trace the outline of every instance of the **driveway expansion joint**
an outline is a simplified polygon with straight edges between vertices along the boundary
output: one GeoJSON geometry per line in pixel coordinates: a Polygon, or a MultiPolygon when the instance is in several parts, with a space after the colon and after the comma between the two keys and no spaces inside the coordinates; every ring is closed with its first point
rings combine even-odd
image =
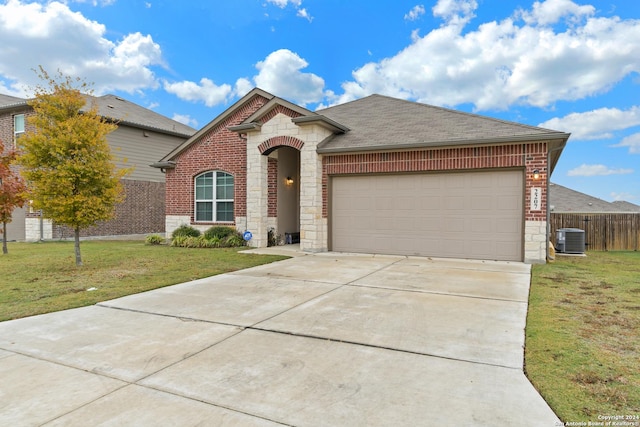
{"type": "Polygon", "coordinates": [[[313,339],[322,341],[339,343],[359,346],[402,353],[435,358],[457,362],[467,363],[475,365],[480,365],[508,369],[510,370],[523,372],[522,368],[472,360],[463,359],[422,352],[400,349],[392,347],[365,343],[355,341],[336,339],[313,335],[282,331],[251,326],[246,328],[248,330],[252,330],[288,336],[313,339]]]}

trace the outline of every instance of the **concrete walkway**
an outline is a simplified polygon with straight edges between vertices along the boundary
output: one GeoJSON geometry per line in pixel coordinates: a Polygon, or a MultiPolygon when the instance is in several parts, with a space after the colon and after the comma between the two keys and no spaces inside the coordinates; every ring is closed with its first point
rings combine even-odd
{"type": "Polygon", "coordinates": [[[172,426],[210,425],[215,426],[556,426],[560,422],[523,374],[523,350],[530,267],[519,263],[470,261],[327,253],[295,257],[288,260],[109,301],[94,306],[0,323],[0,425],[91,426],[95,425],[172,426]]]}

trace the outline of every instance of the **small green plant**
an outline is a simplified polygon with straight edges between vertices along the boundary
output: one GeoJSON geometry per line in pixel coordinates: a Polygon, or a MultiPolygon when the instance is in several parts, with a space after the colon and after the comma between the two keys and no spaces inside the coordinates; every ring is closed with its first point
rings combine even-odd
{"type": "Polygon", "coordinates": [[[282,235],[277,234],[276,229],[272,227],[268,229],[268,240],[267,245],[268,247],[281,245],[282,243],[282,235]]]}
{"type": "Polygon", "coordinates": [[[233,227],[225,226],[214,226],[205,231],[204,236],[209,239],[217,238],[221,240],[224,240],[233,235],[237,233],[233,227]]]}
{"type": "Polygon", "coordinates": [[[156,234],[152,234],[145,237],[145,244],[150,245],[161,245],[165,243],[165,239],[163,236],[156,234]]]}
{"type": "Polygon", "coordinates": [[[202,233],[197,229],[191,226],[184,224],[183,224],[177,228],[173,231],[172,236],[171,235],[172,240],[178,237],[199,237],[202,233]]]}

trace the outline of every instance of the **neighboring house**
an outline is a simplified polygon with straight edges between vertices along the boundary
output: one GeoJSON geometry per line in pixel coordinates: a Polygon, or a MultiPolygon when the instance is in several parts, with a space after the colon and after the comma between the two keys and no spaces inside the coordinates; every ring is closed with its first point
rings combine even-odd
{"type": "MultiPolygon", "coordinates": [[[[181,144],[196,132],[194,129],[147,109],[113,95],[107,95],[99,97],[87,97],[97,104],[99,115],[118,122],[118,128],[106,137],[116,159],[117,166],[133,168],[133,172],[123,181],[126,197],[125,201],[116,207],[116,216],[112,221],[102,222],[95,226],[82,231],[82,237],[140,234],[164,231],[164,210],[165,176],[159,171],[148,166],[162,154],[172,150],[181,144]]],[[[27,240],[52,239],[72,237],[74,232],[66,227],[54,224],[40,217],[38,212],[31,212],[26,208],[14,210],[12,223],[8,224],[7,239],[12,240],[27,240]]],[[[34,111],[27,105],[27,100],[0,94],[0,136],[6,147],[15,146],[16,141],[25,132],[26,118],[34,111]]]]}
{"type": "Polygon", "coordinates": [[[280,235],[300,235],[301,249],[308,252],[331,251],[537,262],[545,262],[547,246],[547,183],[570,134],[377,95],[314,112],[255,88],[184,143],[153,165],[167,172],[166,231],[170,232],[182,224],[191,224],[203,230],[215,224],[226,224],[252,233],[251,246],[266,247],[270,228],[280,235]]]}
{"type": "Polygon", "coordinates": [[[638,250],[640,246],[640,206],[624,201],[609,202],[550,182],[549,190],[550,222],[551,241],[555,244],[557,238],[556,234],[558,229],[576,228],[584,231],[586,250],[638,250]]]}
{"type": "Polygon", "coordinates": [[[549,188],[549,208],[551,213],[635,213],[640,212],[640,206],[634,204],[626,201],[621,201],[609,202],[568,188],[554,183],[550,183],[549,188]]]}

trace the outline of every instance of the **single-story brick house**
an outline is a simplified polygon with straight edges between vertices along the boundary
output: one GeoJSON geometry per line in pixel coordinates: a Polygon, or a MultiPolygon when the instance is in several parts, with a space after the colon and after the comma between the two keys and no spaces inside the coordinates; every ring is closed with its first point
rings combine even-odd
{"type": "MultiPolygon", "coordinates": [[[[95,226],[82,230],[81,237],[100,236],[112,236],[163,232],[165,223],[165,176],[157,169],[150,168],[149,164],[165,153],[177,147],[194,134],[197,130],[115,95],[106,95],[98,97],[90,97],[91,102],[95,103],[101,116],[118,123],[118,128],[107,136],[107,140],[117,161],[116,166],[133,168],[133,172],[122,181],[126,196],[125,201],[117,206],[114,220],[99,223],[95,226]]],[[[11,223],[7,227],[7,240],[19,240],[36,241],[42,239],[70,238],[74,235],[72,230],[41,217],[39,212],[31,212],[28,207],[14,210],[11,223]]],[[[27,116],[33,114],[33,110],[28,104],[28,100],[0,94],[0,137],[7,148],[15,146],[18,139],[28,128],[27,116]]]]}
{"type": "Polygon", "coordinates": [[[569,134],[378,95],[373,95],[351,102],[313,112],[257,88],[249,93],[153,166],[166,171],[166,232],[170,232],[182,224],[191,224],[203,230],[215,224],[226,224],[252,233],[251,246],[267,247],[269,228],[284,236],[300,232],[300,249],[311,252],[333,251],[539,262],[545,262],[548,237],[547,187],[549,178],[567,141],[569,134]]]}
{"type": "Polygon", "coordinates": [[[550,183],[549,188],[549,209],[551,213],[635,213],[640,212],[640,206],[626,201],[619,201],[609,202],[575,190],[554,183],[550,183]]]}

